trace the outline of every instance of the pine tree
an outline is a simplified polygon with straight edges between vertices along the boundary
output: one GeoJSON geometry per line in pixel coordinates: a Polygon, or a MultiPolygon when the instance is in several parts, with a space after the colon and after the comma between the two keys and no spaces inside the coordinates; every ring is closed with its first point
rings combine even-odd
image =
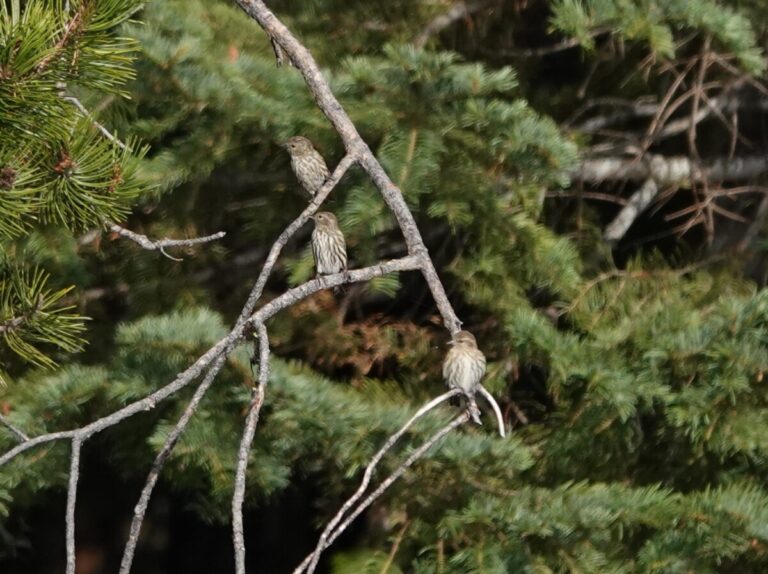
{"type": "MultiPolygon", "coordinates": [[[[135,76],[131,63],[138,45],[134,41],[119,37],[112,32],[140,8],[141,3],[133,0],[110,0],[94,4],[86,1],[60,2],[6,0],[0,9],[0,126],[0,239],[4,255],[0,264],[0,329],[7,349],[36,366],[55,366],[54,350],[70,352],[82,349],[83,319],[62,301],[71,289],[52,287],[60,282],[50,277],[15,240],[41,225],[60,226],[76,233],[124,217],[142,189],[135,177],[138,160],[144,152],[131,140],[124,144],[105,137],[77,98],[90,102],[97,98],[126,96],[125,83],[135,76]]],[[[3,361],[6,370],[11,364],[3,361]]]]}

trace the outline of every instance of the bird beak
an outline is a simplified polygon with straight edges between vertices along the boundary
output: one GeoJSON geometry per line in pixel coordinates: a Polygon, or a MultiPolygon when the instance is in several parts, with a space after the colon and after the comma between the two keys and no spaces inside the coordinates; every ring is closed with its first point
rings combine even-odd
{"type": "Polygon", "coordinates": [[[288,142],[286,141],[278,141],[280,142],[276,142],[279,147],[286,148],[288,147],[288,142]]]}
{"type": "Polygon", "coordinates": [[[454,340],[451,340],[447,342],[446,345],[451,346],[452,346],[456,343],[455,342],[454,340]]]}

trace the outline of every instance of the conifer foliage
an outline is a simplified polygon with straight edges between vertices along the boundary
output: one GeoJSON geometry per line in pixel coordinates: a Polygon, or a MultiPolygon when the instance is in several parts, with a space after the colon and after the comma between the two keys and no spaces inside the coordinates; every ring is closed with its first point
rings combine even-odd
{"type": "Polygon", "coordinates": [[[45,271],[28,263],[26,256],[15,247],[12,240],[29,232],[34,225],[56,225],[78,233],[125,216],[141,189],[136,177],[137,163],[143,152],[130,141],[125,145],[105,137],[78,98],[92,103],[104,98],[126,96],[125,85],[134,75],[132,63],[138,43],[115,35],[113,31],[139,9],[142,3],[134,0],[87,1],[6,0],[0,6],[0,236],[4,253],[0,278],[0,330],[7,348],[36,365],[55,365],[47,347],[70,351],[81,348],[82,319],[60,305],[65,291],[45,287],[52,282],[45,271]]]}
{"type": "MultiPolygon", "coordinates": [[[[488,359],[486,385],[502,404],[509,437],[496,437],[486,413],[483,427],[461,427],[406,472],[320,565],[332,573],[755,573],[768,571],[768,294],[766,290],[766,143],[759,127],[768,118],[764,83],[768,9],[760,2],[729,0],[588,0],[443,2],[403,0],[293,0],[269,5],[317,58],[334,92],[409,204],[456,310],[488,359]],[[656,191],[614,242],[605,231],[636,200],[646,180],[656,191]]],[[[149,3],[130,21],[136,2],[6,2],[2,75],[0,197],[0,228],[8,253],[0,304],[4,329],[7,346],[32,362],[0,394],[0,415],[30,436],[79,427],[158,390],[225,335],[276,235],[307,205],[278,142],[299,134],[309,137],[333,170],[344,150],[292,66],[277,67],[268,37],[229,0],[167,0],[149,3]],[[227,240],[173,262],[120,243],[70,237],[121,217],[139,200],[134,220],[156,237],[224,228],[227,240]],[[63,305],[70,282],[83,295],[82,312],[94,317],[92,333],[63,305]],[[93,118],[150,147],[123,149],[94,127],[93,118]],[[94,342],[83,361],[46,352],[53,338],[65,352],[79,348],[82,336],[94,342]],[[66,96],[76,96],[99,117],[84,117],[66,96]]],[[[372,455],[424,400],[443,391],[440,369],[447,338],[421,280],[406,272],[382,277],[338,297],[321,292],[270,318],[271,387],[248,458],[245,546],[260,544],[247,533],[284,510],[289,530],[321,529],[353,490],[372,455]],[[292,520],[286,497],[308,502],[292,520]]],[[[252,372],[243,349],[230,356],[160,474],[157,496],[184,505],[205,521],[227,524],[252,372]]],[[[0,541],[0,568],[29,560],[16,517],[65,488],[69,450],[53,442],[0,468],[0,541]]],[[[400,230],[375,188],[353,167],[323,206],[337,214],[353,268],[406,254],[400,230]]],[[[126,482],[142,481],[189,402],[185,391],[115,427],[88,447],[126,482]]],[[[313,276],[308,227],[286,246],[264,294],[268,300],[313,276]]],[[[448,413],[440,409],[419,421],[403,438],[406,454],[444,425],[448,413]]],[[[290,536],[296,553],[271,571],[292,571],[310,548],[290,536]]],[[[273,557],[248,552],[248,571],[262,571],[273,557]]],[[[135,562],[161,551],[141,537],[135,562]]],[[[0,453],[14,447],[16,437],[0,426],[0,453]]],[[[162,530],[162,513],[150,504],[147,520],[162,530]]],[[[114,529],[127,529],[131,509],[114,518],[114,529]]],[[[387,455],[377,476],[387,475],[399,462],[387,455]]],[[[162,573],[149,558],[142,573],[162,573]]]]}

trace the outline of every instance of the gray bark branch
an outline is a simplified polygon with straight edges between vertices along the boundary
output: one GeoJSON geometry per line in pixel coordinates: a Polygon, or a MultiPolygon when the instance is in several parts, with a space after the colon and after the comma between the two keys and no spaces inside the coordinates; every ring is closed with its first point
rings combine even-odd
{"type": "Polygon", "coordinates": [[[424,415],[445,401],[460,393],[458,389],[453,389],[435,398],[420,408],[397,432],[390,436],[384,444],[367,465],[361,483],[355,493],[347,499],[334,517],[329,521],[324,529],[312,554],[295,570],[293,574],[301,574],[305,567],[308,574],[313,573],[328,539],[344,516],[363,495],[367,489],[377,466],[384,456],[415,422],[424,415]]]}
{"type": "MultiPolygon", "coordinates": [[[[328,548],[349,526],[357,517],[377,499],[417,460],[423,457],[429,449],[456,428],[470,420],[470,413],[467,411],[461,415],[455,418],[426,441],[417,449],[394,471],[361,503],[347,517],[330,535],[325,542],[323,549],[328,548]]],[[[301,566],[293,574],[298,574],[302,573],[301,566]]],[[[311,559],[311,555],[303,561],[307,562],[311,559]]]]}
{"type": "Polygon", "coordinates": [[[175,261],[181,261],[181,259],[171,256],[165,252],[165,248],[172,247],[186,247],[214,241],[223,238],[226,234],[226,232],[221,231],[211,235],[196,238],[180,239],[170,239],[166,238],[158,240],[151,240],[145,235],[136,233],[116,224],[111,224],[109,229],[121,236],[130,239],[146,250],[158,250],[166,257],[175,261]]]}
{"type": "Polygon", "coordinates": [[[446,327],[452,334],[460,330],[461,323],[452,307],[432,261],[426,256],[427,250],[412,214],[405,201],[401,191],[390,178],[359,133],[351,120],[334,95],[311,54],[277,18],[261,0],[236,0],[237,4],[262,27],[269,37],[276,39],[302,76],[318,106],[331,123],[341,138],[347,152],[359,158],[360,165],[369,175],[393,213],[403,234],[410,254],[424,256],[422,271],[446,327]]]}
{"type": "Polygon", "coordinates": [[[176,425],[167,438],[161,450],[156,457],[148,475],[138,501],[134,509],[134,514],[131,524],[119,571],[119,574],[128,574],[131,568],[143,521],[149,502],[160,473],[172,451],[198,407],[205,394],[212,384],[223,366],[226,358],[225,354],[221,354],[215,361],[202,381],[176,425]]]}
{"type": "Polygon", "coordinates": [[[245,544],[242,508],[245,494],[248,458],[258,422],[261,408],[264,402],[270,372],[269,363],[270,352],[267,329],[264,325],[260,324],[258,329],[259,337],[259,378],[257,386],[253,390],[253,394],[244,430],[239,449],[232,503],[232,513],[233,541],[237,574],[245,574],[245,544]]]}
{"type": "Polygon", "coordinates": [[[768,157],[762,156],[740,157],[731,159],[721,158],[702,165],[700,171],[690,158],[683,156],[668,157],[659,155],[650,155],[648,161],[639,161],[633,158],[606,157],[584,160],[578,169],[571,173],[572,178],[591,183],[601,183],[607,181],[644,181],[651,178],[660,186],[676,184],[680,185],[707,180],[724,181],[741,181],[751,179],[768,171],[768,157]]]}

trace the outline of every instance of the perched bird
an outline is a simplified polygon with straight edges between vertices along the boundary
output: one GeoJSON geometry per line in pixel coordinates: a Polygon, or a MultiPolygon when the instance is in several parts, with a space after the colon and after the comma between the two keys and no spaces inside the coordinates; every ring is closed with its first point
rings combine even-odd
{"type": "Polygon", "coordinates": [[[443,364],[443,377],[449,389],[460,389],[468,400],[470,413],[474,422],[481,424],[477,407],[474,398],[477,388],[485,373],[486,365],[486,359],[483,353],[478,349],[475,337],[470,332],[462,330],[455,334],[449,343],[452,347],[447,354],[443,364]]]}
{"type": "Polygon", "coordinates": [[[313,198],[331,174],[323,157],[314,147],[310,140],[301,136],[293,136],[280,145],[286,149],[291,157],[291,167],[299,182],[310,196],[313,198]]]}
{"type": "MultiPolygon", "coordinates": [[[[318,276],[338,273],[347,270],[347,256],[345,239],[334,214],[330,212],[318,212],[313,218],[315,222],[315,228],[312,234],[312,250],[315,262],[316,270],[318,276]]],[[[334,291],[339,292],[338,287],[334,291]]]]}

